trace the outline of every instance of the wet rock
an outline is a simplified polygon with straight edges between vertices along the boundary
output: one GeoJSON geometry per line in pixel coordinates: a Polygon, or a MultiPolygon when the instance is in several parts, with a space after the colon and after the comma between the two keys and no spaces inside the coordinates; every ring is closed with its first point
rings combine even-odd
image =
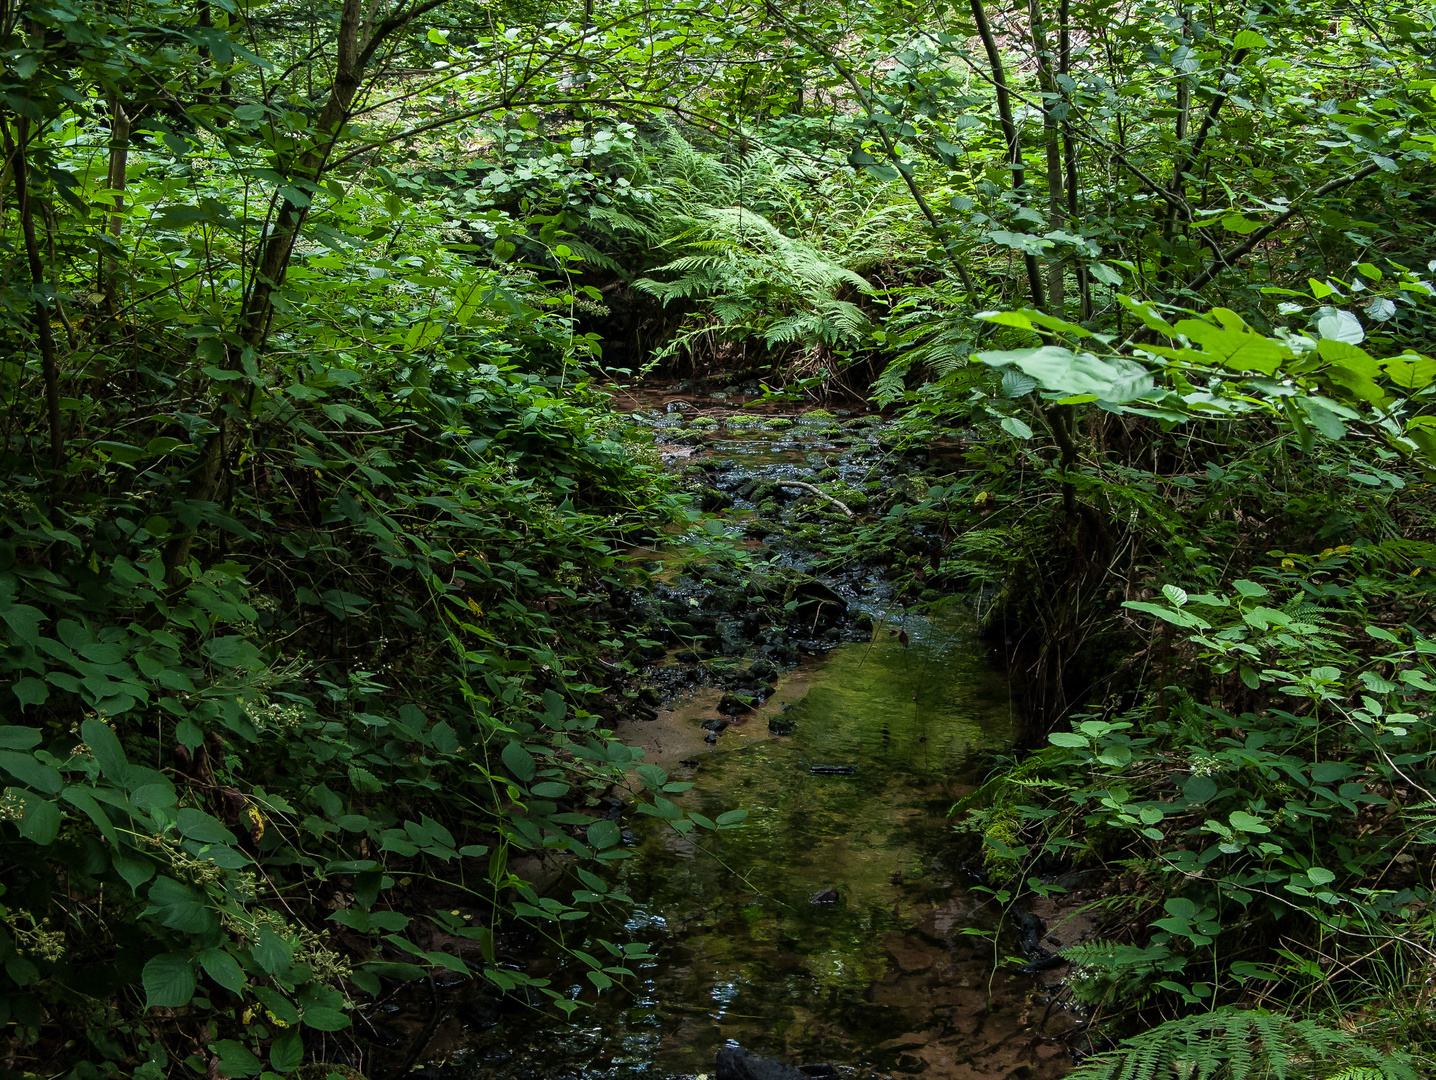
{"type": "Polygon", "coordinates": [[[830,888],[816,892],[810,896],[809,903],[816,906],[820,906],[829,907],[834,906],[840,901],[840,894],[837,889],[830,888]]]}
{"type": "Polygon", "coordinates": [[[788,736],[792,734],[796,727],[796,721],[780,716],[775,716],[768,719],[768,729],[772,734],[780,736],[788,736]]]}
{"type": "Polygon", "coordinates": [[[733,693],[725,693],[720,700],[718,706],[718,711],[727,715],[734,716],[743,714],[752,711],[753,705],[753,699],[745,695],[741,696],[733,693]]]}
{"type": "Polygon", "coordinates": [[[794,1067],[773,1059],[764,1058],[735,1046],[725,1046],[717,1051],[716,1080],[806,1080],[806,1074],[794,1067]]]}
{"type": "Polygon", "coordinates": [[[758,680],[768,683],[772,683],[777,681],[779,674],[778,668],[769,661],[760,658],[754,661],[748,670],[748,674],[758,680]]]}
{"type": "Polygon", "coordinates": [[[720,717],[709,719],[703,722],[701,726],[704,730],[716,733],[720,733],[730,726],[730,722],[726,719],[720,717]]]}
{"type": "Polygon", "coordinates": [[[857,773],[854,766],[814,765],[810,767],[810,775],[847,776],[853,776],[857,773]]]}
{"type": "Polygon", "coordinates": [[[1012,919],[1019,932],[1021,943],[1024,950],[1029,953],[1041,948],[1042,939],[1046,932],[1046,923],[1038,916],[1031,912],[1025,911],[1017,911],[1012,914],[1012,919]]]}

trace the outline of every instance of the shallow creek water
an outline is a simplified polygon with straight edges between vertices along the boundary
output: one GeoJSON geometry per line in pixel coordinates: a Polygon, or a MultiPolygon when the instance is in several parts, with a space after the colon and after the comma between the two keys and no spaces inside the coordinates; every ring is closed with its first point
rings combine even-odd
{"type": "MultiPolygon", "coordinates": [[[[705,745],[701,722],[714,716],[720,690],[704,686],[673,702],[654,720],[626,721],[617,734],[692,788],[678,799],[685,808],[712,817],[738,807],[750,811],[743,828],[681,835],[659,820],[628,815],[630,857],[619,864],[618,881],[637,902],[625,926],[590,931],[650,941],[656,954],[629,989],[580,993],[589,1004],[571,1024],[545,1014],[513,1012],[450,1056],[444,1076],[501,1080],[535,1077],[641,1078],[711,1074],[717,1049],[728,1042],[796,1064],[830,1064],[847,1077],[1017,1078],[1046,1079],[1066,1072],[1064,1047],[1036,1031],[1042,1016],[1032,976],[994,971],[994,941],[973,932],[997,929],[1000,915],[959,864],[947,812],[973,782],[984,754],[1010,745],[1013,724],[1007,687],[986,661],[970,603],[955,598],[926,615],[904,614],[858,598],[876,621],[871,640],[841,644],[785,673],[769,700],[705,745]],[[767,720],[778,715],[795,725],[789,736],[771,735],[767,720]]],[[[803,448],[748,434],[707,451],[741,456],[747,468],[770,468],[803,458],[803,448]]],[[[578,980],[559,968],[555,986],[578,980]]]]}

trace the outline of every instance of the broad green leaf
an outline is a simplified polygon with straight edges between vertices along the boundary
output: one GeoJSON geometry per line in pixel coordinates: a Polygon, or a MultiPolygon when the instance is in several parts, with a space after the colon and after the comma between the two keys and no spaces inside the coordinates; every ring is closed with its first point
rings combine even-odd
{"type": "Polygon", "coordinates": [[[86,719],[81,726],[81,735],[106,777],[117,784],[124,784],[129,768],[129,764],[118,738],[110,727],[97,719],[86,719]]]}
{"type": "Polygon", "coordinates": [[[146,1007],[162,1007],[176,1008],[189,1004],[196,988],[196,978],[190,958],[180,954],[170,953],[157,955],[145,963],[142,974],[142,981],[146,996],[146,1007]]]}
{"type": "Polygon", "coordinates": [[[293,948],[288,941],[266,927],[259,930],[256,942],[250,949],[255,961],[264,972],[273,975],[286,972],[292,964],[293,948]]]}
{"type": "Polygon", "coordinates": [[[292,1028],[278,1035],[271,1044],[269,1054],[271,1068],[282,1074],[297,1070],[303,1063],[304,1051],[301,1033],[298,1029],[292,1028]]]}
{"type": "Polygon", "coordinates": [[[1272,830],[1259,818],[1244,811],[1233,811],[1229,816],[1228,820],[1233,828],[1242,832],[1254,834],[1263,834],[1268,833],[1272,830]]]}
{"type": "Polygon", "coordinates": [[[537,766],[533,756],[520,742],[511,742],[506,744],[501,753],[502,760],[511,773],[521,782],[527,782],[533,779],[536,774],[537,766]]]}
{"type": "Polygon", "coordinates": [[[219,1072],[226,1076],[238,1078],[257,1076],[264,1068],[257,1057],[241,1043],[235,1040],[221,1040],[211,1044],[209,1048],[217,1055],[219,1072]]]}
{"type": "Polygon", "coordinates": [[[1346,311],[1333,311],[1318,320],[1317,329],[1323,339],[1329,339],[1353,345],[1359,345],[1365,338],[1365,332],[1356,316],[1346,311]]]}
{"type": "Polygon", "coordinates": [[[1208,776],[1192,776],[1183,783],[1183,793],[1189,802],[1200,804],[1205,803],[1215,796],[1218,790],[1218,784],[1208,776]]]}
{"type": "Polygon", "coordinates": [[[620,831],[614,822],[604,819],[595,821],[587,828],[587,837],[591,846],[598,850],[602,850],[614,846],[620,840],[620,831]]]}
{"type": "Polygon", "coordinates": [[[245,981],[241,967],[232,955],[220,948],[209,948],[199,954],[199,962],[205,973],[219,985],[237,994],[242,992],[245,981]]]}
{"type": "Polygon", "coordinates": [[[1014,366],[1047,390],[1067,395],[1090,394],[1101,400],[1117,403],[1137,399],[1154,389],[1153,378],[1142,365],[1124,358],[1101,358],[1089,353],[1075,353],[1061,346],[1043,346],[1038,348],[977,353],[978,359],[993,367],[1014,366]]]}
{"type": "Polygon", "coordinates": [[[55,802],[32,793],[25,793],[23,797],[24,807],[23,813],[17,824],[20,835],[36,844],[44,846],[51,844],[57,838],[62,822],[62,814],[55,802]]]}

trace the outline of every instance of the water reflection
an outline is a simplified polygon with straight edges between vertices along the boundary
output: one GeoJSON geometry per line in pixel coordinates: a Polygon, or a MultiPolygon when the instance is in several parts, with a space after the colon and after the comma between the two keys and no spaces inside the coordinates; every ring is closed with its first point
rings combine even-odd
{"type": "Polygon", "coordinates": [[[1017,1029],[1018,1000],[1028,984],[990,977],[990,948],[983,939],[961,936],[963,927],[992,924],[985,907],[966,895],[952,853],[947,810],[970,779],[974,752],[1008,746],[1013,724],[1005,685],[983,662],[967,607],[955,601],[931,617],[905,619],[906,643],[880,628],[875,642],[839,646],[805,676],[806,692],[787,715],[798,722],[791,738],[769,738],[761,715],[724,734],[715,751],[702,757],[682,804],[711,818],[738,806],[751,811],[745,829],[680,836],[659,820],[641,819],[634,827],[633,857],[620,864],[618,884],[642,902],[626,921],[628,933],[654,942],[658,956],[630,992],[611,991],[596,999],[581,1030],[534,1016],[479,1036],[464,1057],[475,1077],[637,1076],[710,1073],[716,1049],[730,1038],[757,1052],[808,1062],[828,1061],[875,1069],[969,1061],[1017,1029]],[[497,1063],[489,1050],[521,1029],[530,1049],[497,1063]],[[812,766],[854,766],[854,775],[815,775],[812,766]]]}

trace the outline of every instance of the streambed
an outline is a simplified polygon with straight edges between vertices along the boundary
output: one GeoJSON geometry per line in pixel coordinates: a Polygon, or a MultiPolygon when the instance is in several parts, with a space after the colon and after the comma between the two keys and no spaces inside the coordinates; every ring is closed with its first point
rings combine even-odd
{"type": "MultiPolygon", "coordinates": [[[[441,1075],[459,1080],[658,1078],[711,1074],[717,1049],[730,1041],[758,1053],[856,1078],[903,1075],[949,1078],[1057,1078],[1069,1069],[1065,1044],[1039,1029],[1045,1013],[1032,975],[994,968],[994,957],[1016,951],[1010,936],[996,945],[1000,915],[959,860],[947,811],[972,785],[987,755],[1011,745],[1015,723],[1005,682],[986,660],[971,602],[958,596],[917,615],[898,606],[881,575],[832,582],[860,618],[803,645],[809,657],[780,676],[767,699],[713,736],[702,725],[717,718],[722,686],[683,683],[683,663],[665,660],[671,693],[656,717],[636,715],[620,724],[618,735],[692,788],[677,801],[710,819],[740,806],[750,813],[741,829],[680,835],[660,820],[629,814],[622,820],[631,857],[618,864],[617,883],[637,901],[624,926],[587,926],[594,935],[652,942],[656,959],[638,968],[635,984],[596,995],[575,970],[557,968],[550,977],[586,1003],[573,1022],[516,1007],[452,1042],[441,1075]]],[[[819,467],[810,435],[745,430],[694,446],[666,443],[674,462],[719,461],[727,488],[740,488],[746,479],[819,467]]],[[[753,512],[739,498],[730,512],[735,532],[753,512]]],[[[779,534],[769,538],[774,561],[792,560],[779,534]]]]}

